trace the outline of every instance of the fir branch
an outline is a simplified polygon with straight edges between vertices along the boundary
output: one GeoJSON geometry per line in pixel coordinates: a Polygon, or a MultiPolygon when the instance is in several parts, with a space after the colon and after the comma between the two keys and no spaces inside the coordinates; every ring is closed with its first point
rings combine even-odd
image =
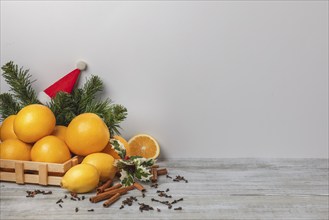
{"type": "Polygon", "coordinates": [[[78,106],[79,110],[78,111],[82,113],[82,112],[86,112],[87,106],[95,100],[96,96],[97,93],[102,91],[104,87],[103,88],[103,83],[99,77],[94,75],[92,75],[91,78],[88,79],[83,86],[84,87],[80,90],[78,106]]]}
{"type": "Polygon", "coordinates": [[[8,93],[4,93],[0,94],[0,116],[2,121],[4,119],[11,115],[17,114],[18,112],[21,108],[21,106],[17,103],[12,94],[8,93]]]}
{"type": "Polygon", "coordinates": [[[30,81],[32,76],[28,73],[30,71],[28,70],[24,70],[22,67],[20,68],[11,61],[2,66],[3,74],[5,81],[9,84],[10,88],[10,92],[11,90],[14,94],[14,97],[17,98],[22,106],[23,107],[27,105],[36,103],[40,103],[37,98],[37,95],[35,91],[31,86],[34,81],[30,81]]]}
{"type": "Polygon", "coordinates": [[[110,107],[109,116],[109,120],[110,121],[106,122],[110,129],[111,134],[116,134],[120,135],[119,129],[121,129],[120,125],[119,124],[126,119],[128,112],[127,114],[127,110],[124,106],[117,104],[112,104],[110,107]]]}
{"type": "Polygon", "coordinates": [[[52,110],[56,118],[56,124],[58,125],[62,125],[67,126],[73,118],[77,115],[75,110],[76,108],[76,104],[72,98],[72,95],[68,93],[62,92],[60,92],[56,94],[56,96],[50,101],[52,102],[48,103],[48,107],[52,110]]]}

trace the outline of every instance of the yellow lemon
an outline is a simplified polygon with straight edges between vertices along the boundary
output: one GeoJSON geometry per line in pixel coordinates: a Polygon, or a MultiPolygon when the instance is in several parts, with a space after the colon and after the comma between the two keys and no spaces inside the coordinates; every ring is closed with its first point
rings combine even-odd
{"type": "Polygon", "coordinates": [[[110,155],[105,153],[92,153],[84,158],[81,164],[89,164],[95,166],[98,171],[100,175],[100,179],[101,181],[105,181],[109,179],[113,179],[115,175],[117,170],[114,164],[115,159],[110,155]]]}
{"type": "Polygon", "coordinates": [[[93,113],[84,113],[77,116],[72,120],[68,126],[66,131],[65,140],[68,146],[72,152],[78,155],[86,156],[92,153],[99,152],[103,150],[109,141],[110,134],[107,126],[100,117],[93,113]]]}
{"type": "Polygon", "coordinates": [[[16,134],[15,134],[13,126],[16,115],[9,115],[3,122],[1,128],[0,134],[0,138],[3,142],[4,141],[7,139],[17,138],[16,134]]]}
{"type": "Polygon", "coordinates": [[[0,158],[2,159],[21,160],[29,161],[31,159],[30,155],[31,147],[30,145],[23,142],[18,139],[8,139],[0,143],[0,158]]]}
{"type": "Polygon", "coordinates": [[[89,164],[78,164],[67,171],[63,177],[60,184],[61,186],[62,187],[72,192],[77,193],[85,193],[89,192],[93,190],[98,186],[99,180],[99,174],[97,169],[93,166],[89,164]]]}
{"type": "MultiPolygon", "coordinates": [[[[115,159],[121,159],[121,158],[113,148],[112,150],[112,146],[110,142],[109,142],[105,148],[103,149],[102,153],[106,153],[111,155],[115,159]]],[[[117,140],[121,144],[126,148],[124,149],[127,149],[129,144],[128,143],[123,137],[119,136],[113,136],[113,139],[117,140]]]]}
{"type": "Polygon", "coordinates": [[[31,152],[31,157],[32,161],[44,162],[55,163],[63,163],[70,159],[71,155],[69,149],[64,141],[55,136],[50,135],[42,138],[33,145],[31,152]]]}
{"type": "Polygon", "coordinates": [[[33,143],[42,138],[52,133],[56,123],[55,117],[52,111],[47,107],[43,105],[39,104],[32,104],[27,106],[26,106],[19,111],[14,121],[14,129],[15,133],[19,139],[27,143],[33,143]]]}
{"type": "Polygon", "coordinates": [[[55,126],[55,127],[52,133],[50,134],[53,135],[59,138],[64,141],[65,141],[65,136],[67,128],[66,126],[59,125],[55,126]]]}

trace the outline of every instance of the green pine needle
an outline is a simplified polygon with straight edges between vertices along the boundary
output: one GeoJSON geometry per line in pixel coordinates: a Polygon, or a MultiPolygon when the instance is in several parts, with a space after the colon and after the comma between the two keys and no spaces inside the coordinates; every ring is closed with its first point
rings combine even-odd
{"type": "Polygon", "coordinates": [[[21,107],[15,100],[12,94],[8,93],[4,93],[0,94],[0,112],[1,120],[3,120],[8,117],[8,116],[17,114],[21,107]]]}
{"type": "Polygon", "coordinates": [[[30,104],[40,103],[37,98],[37,95],[35,91],[32,87],[32,83],[36,80],[32,81],[31,80],[32,75],[28,74],[29,70],[24,70],[22,67],[20,68],[11,61],[7,63],[2,67],[3,72],[3,76],[5,80],[9,85],[10,87],[10,91],[12,91],[14,96],[19,102],[22,106],[23,107],[30,104]]]}

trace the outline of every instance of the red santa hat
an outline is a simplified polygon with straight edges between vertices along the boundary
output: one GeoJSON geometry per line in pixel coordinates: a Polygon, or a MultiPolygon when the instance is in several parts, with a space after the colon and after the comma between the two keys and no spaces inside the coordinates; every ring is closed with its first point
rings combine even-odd
{"type": "Polygon", "coordinates": [[[77,64],[77,68],[72,71],[63,77],[53,84],[43,91],[38,94],[38,100],[42,103],[46,104],[44,103],[50,102],[52,98],[56,96],[57,93],[61,91],[69,93],[71,93],[77,80],[79,76],[81,71],[85,70],[87,66],[85,62],[81,61],[80,60],[77,64]]]}

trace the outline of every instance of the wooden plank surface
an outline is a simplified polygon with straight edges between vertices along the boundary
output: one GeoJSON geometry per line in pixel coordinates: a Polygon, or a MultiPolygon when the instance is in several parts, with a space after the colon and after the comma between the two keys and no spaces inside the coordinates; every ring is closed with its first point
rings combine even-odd
{"type": "Polygon", "coordinates": [[[90,203],[88,198],[96,193],[85,194],[86,199],[79,201],[70,200],[70,196],[68,192],[58,187],[48,187],[36,185],[20,185],[13,183],[1,182],[0,219],[308,219],[328,219],[328,209],[329,205],[328,198],[328,159],[323,159],[186,159],[182,160],[168,160],[159,162],[160,167],[167,167],[170,176],[183,175],[189,182],[174,182],[165,176],[159,176],[159,185],[157,189],[150,187],[150,183],[145,185],[146,191],[144,199],[140,191],[136,190],[131,191],[125,195],[118,201],[108,208],[104,208],[101,203],[90,203]],[[139,202],[153,206],[156,210],[140,212],[138,202],[119,210],[123,200],[131,196],[136,196],[139,202]],[[25,190],[36,190],[50,190],[54,193],[50,195],[37,195],[33,198],[27,198],[25,190]],[[171,201],[181,198],[185,199],[173,205],[173,209],[168,209],[166,205],[151,201],[152,198],[171,201]],[[157,195],[156,190],[168,190],[167,194],[173,198],[162,198],[157,195]],[[62,208],[55,202],[67,195],[68,199],[63,199],[62,208]],[[182,210],[173,210],[177,207],[182,207],[182,210]],[[88,212],[91,208],[94,212],[88,212]],[[78,213],[74,210],[78,208],[78,213]]]}

